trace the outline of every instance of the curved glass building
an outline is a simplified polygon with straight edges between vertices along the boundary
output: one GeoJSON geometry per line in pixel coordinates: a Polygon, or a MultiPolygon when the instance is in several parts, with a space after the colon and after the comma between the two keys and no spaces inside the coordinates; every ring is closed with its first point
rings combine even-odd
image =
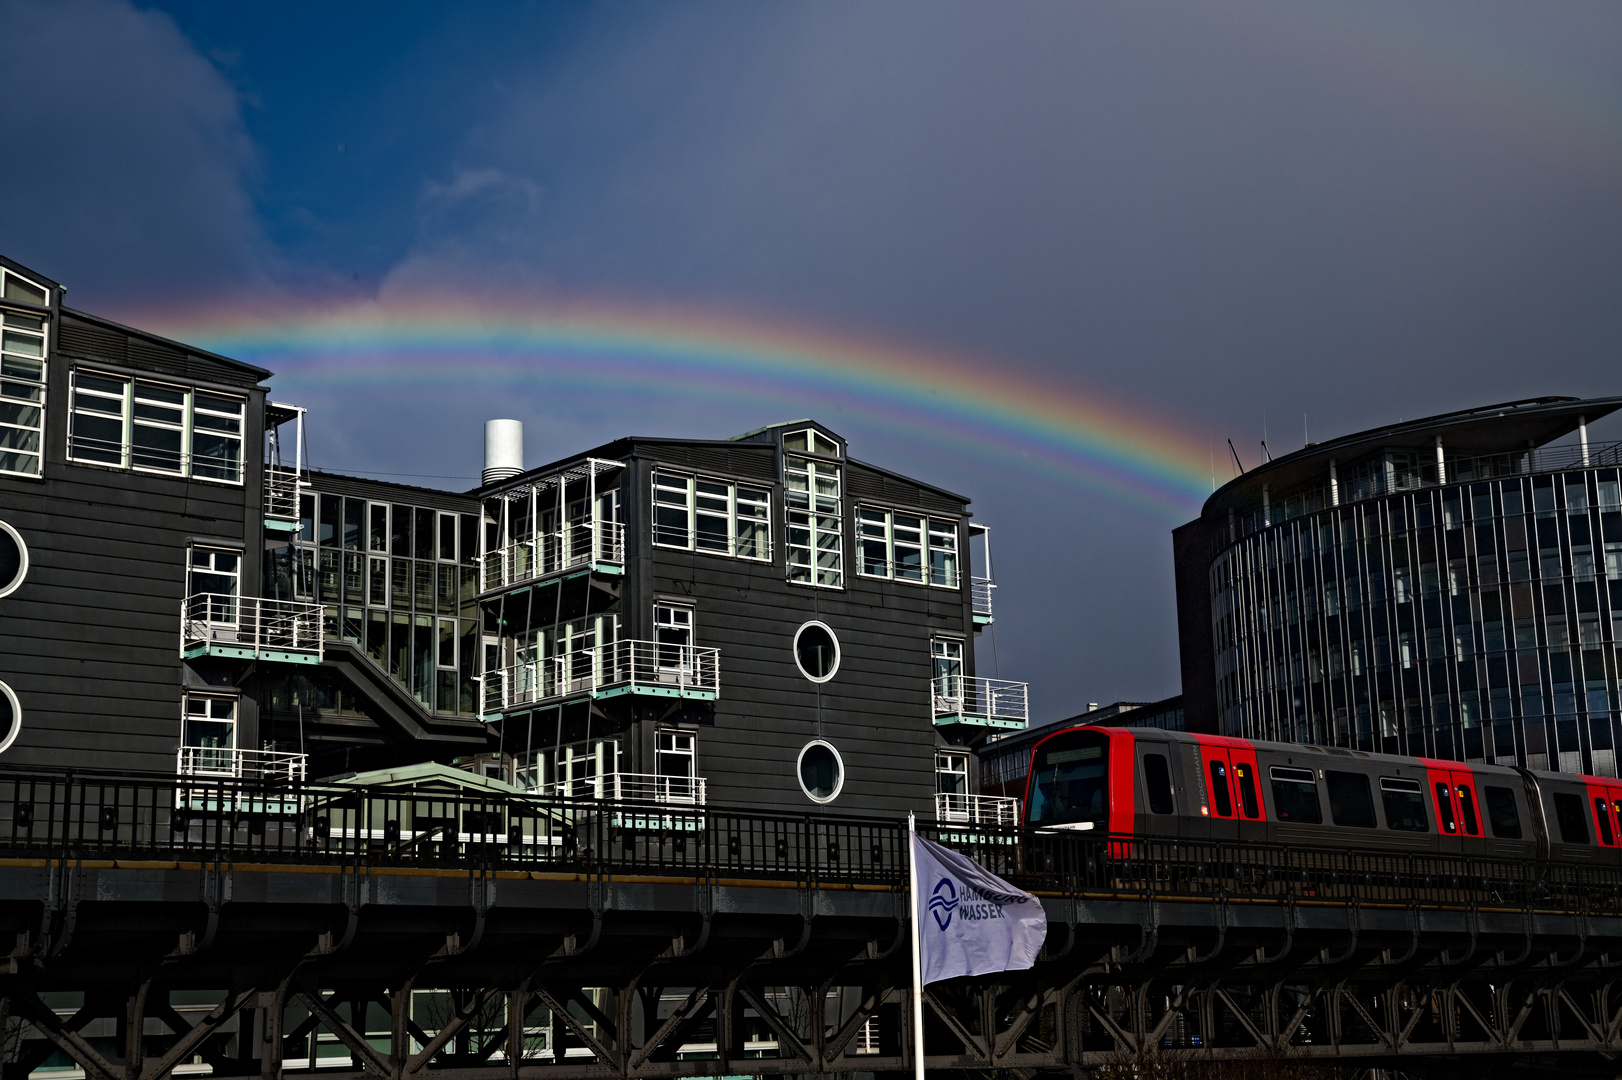
{"type": "Polygon", "coordinates": [[[1174,532],[1184,688],[1189,730],[1543,769],[1615,775],[1619,728],[1618,646],[1622,636],[1622,443],[1590,443],[1587,424],[1622,407],[1622,399],[1539,398],[1407,422],[1312,445],[1247,472],[1212,494],[1198,519],[1174,532]]]}

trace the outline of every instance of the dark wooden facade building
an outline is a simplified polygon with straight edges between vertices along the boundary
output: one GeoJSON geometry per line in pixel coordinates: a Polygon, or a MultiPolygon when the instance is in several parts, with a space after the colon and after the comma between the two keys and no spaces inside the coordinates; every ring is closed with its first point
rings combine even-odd
{"type": "Polygon", "coordinates": [[[790,809],[824,805],[872,813],[927,808],[936,792],[969,799],[977,789],[970,748],[994,730],[1025,726],[1025,686],[975,677],[974,634],[990,619],[989,584],[970,575],[971,527],[966,499],[848,457],[845,441],[821,424],[799,420],[723,441],[628,438],[494,484],[482,492],[484,522],[485,710],[524,785],[560,792],[635,791],[663,801],[702,800],[790,809]]]}
{"type": "Polygon", "coordinates": [[[308,471],[302,460],[303,409],[269,401],[267,371],[64,307],[60,285],[0,258],[0,302],[5,323],[0,431],[0,762],[299,778],[426,761],[456,762],[531,790],[588,798],[896,814],[909,808],[959,818],[1009,810],[982,807],[973,749],[991,733],[1025,727],[1025,685],[976,677],[974,637],[991,618],[988,546],[971,573],[971,541],[985,542],[962,497],[851,458],[839,434],[806,420],[719,441],[627,438],[532,471],[510,462],[464,494],[308,471]]]}

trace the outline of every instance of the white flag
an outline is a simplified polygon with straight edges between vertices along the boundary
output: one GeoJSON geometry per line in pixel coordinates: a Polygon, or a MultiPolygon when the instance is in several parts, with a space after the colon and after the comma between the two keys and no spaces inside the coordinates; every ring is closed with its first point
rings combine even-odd
{"type": "Polygon", "coordinates": [[[955,977],[1031,968],[1046,937],[1046,915],[1038,899],[991,874],[966,857],[914,834],[911,847],[917,886],[914,917],[917,921],[923,984],[955,977]]]}

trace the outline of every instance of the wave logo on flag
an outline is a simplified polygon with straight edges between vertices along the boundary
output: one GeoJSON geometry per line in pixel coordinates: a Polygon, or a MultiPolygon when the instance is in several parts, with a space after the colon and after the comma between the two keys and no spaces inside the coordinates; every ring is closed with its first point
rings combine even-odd
{"type": "Polygon", "coordinates": [[[945,931],[950,925],[953,914],[959,903],[957,892],[949,878],[942,878],[934,890],[928,906],[930,911],[941,931],[945,931]]]}
{"type": "Polygon", "coordinates": [[[966,856],[914,835],[912,853],[919,890],[914,917],[918,920],[922,981],[927,983],[955,977],[1031,968],[1046,936],[1046,917],[1038,898],[1020,890],[985,870],[966,856]],[[923,882],[937,882],[927,895],[923,894],[923,882]]]}

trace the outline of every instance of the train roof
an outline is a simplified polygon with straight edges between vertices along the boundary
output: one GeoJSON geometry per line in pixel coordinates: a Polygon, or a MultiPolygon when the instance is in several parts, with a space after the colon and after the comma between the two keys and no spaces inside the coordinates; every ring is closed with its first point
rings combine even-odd
{"type": "Polygon", "coordinates": [[[1245,747],[1292,756],[1303,756],[1327,765],[1333,759],[1344,758],[1397,767],[1418,765],[1428,768],[1466,769],[1472,772],[1513,776],[1525,773],[1539,779],[1607,784],[1622,787],[1622,779],[1542,770],[1530,770],[1504,765],[1407,756],[1298,743],[1272,742],[1198,733],[1177,732],[1151,728],[1128,728],[1103,725],[1075,725],[1048,732],[1036,745],[1064,732],[1091,731],[1132,736],[1137,741],[1245,747]]]}

